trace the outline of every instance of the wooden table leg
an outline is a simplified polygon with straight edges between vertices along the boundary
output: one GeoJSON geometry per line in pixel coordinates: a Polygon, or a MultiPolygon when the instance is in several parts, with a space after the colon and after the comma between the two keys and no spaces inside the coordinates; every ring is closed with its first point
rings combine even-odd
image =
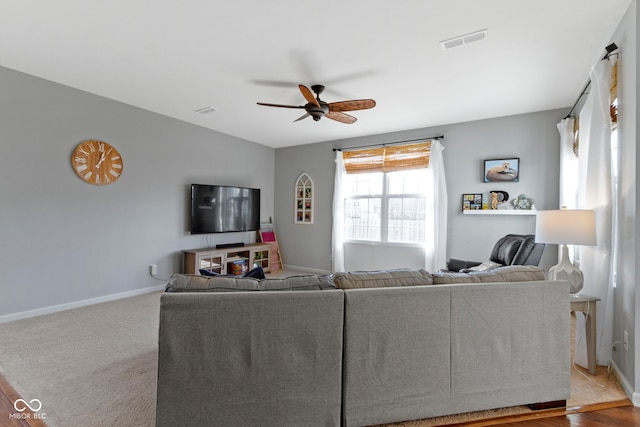
{"type": "Polygon", "coordinates": [[[588,370],[591,375],[596,375],[596,361],[597,357],[596,350],[596,312],[595,308],[596,304],[589,304],[588,310],[585,314],[585,322],[586,342],[587,352],[588,370]]]}

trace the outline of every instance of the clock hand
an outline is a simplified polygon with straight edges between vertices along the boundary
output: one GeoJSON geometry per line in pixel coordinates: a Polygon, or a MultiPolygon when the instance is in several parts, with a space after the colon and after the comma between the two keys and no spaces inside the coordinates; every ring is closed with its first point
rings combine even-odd
{"type": "Polygon", "coordinates": [[[97,167],[98,169],[101,164],[105,159],[105,154],[103,153],[100,159],[96,165],[95,164],[96,169],[97,167]]]}

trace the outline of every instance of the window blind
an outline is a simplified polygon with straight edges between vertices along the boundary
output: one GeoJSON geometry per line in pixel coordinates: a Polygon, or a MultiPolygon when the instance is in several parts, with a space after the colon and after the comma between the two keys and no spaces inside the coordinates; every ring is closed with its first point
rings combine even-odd
{"type": "Polygon", "coordinates": [[[618,81],[617,77],[618,73],[618,61],[616,61],[612,68],[611,74],[610,95],[610,112],[612,128],[614,129],[617,128],[618,105],[617,104],[617,85],[618,81]]]}
{"type": "Polygon", "coordinates": [[[347,174],[382,172],[390,172],[425,168],[429,167],[429,163],[431,142],[425,142],[421,143],[381,147],[343,152],[343,160],[346,172],[347,174]]]}

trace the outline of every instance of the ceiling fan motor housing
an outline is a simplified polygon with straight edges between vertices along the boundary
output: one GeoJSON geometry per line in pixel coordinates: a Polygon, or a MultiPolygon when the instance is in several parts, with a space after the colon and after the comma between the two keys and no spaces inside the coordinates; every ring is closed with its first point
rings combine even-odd
{"type": "Polygon", "coordinates": [[[329,107],[327,103],[323,101],[319,101],[319,106],[312,103],[307,103],[305,106],[306,111],[310,114],[315,121],[319,121],[325,114],[329,112],[329,107]]]}

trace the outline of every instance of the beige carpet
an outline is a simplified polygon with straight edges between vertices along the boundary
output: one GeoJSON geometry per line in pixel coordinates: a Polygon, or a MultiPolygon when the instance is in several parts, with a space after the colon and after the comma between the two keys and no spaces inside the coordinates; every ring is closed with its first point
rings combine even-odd
{"type": "MultiPolygon", "coordinates": [[[[125,299],[14,322],[0,324],[0,371],[26,400],[39,399],[42,403],[41,413],[46,413],[46,422],[50,427],[155,426],[155,406],[157,333],[159,314],[159,292],[125,299]]],[[[567,406],[581,406],[586,404],[625,399],[625,395],[613,376],[609,379],[605,368],[600,366],[598,376],[583,375],[574,369],[572,373],[572,396],[567,406]]],[[[489,411],[393,424],[397,427],[427,427],[521,413],[531,411],[526,407],[514,407],[489,411]]]]}
{"type": "Polygon", "coordinates": [[[40,412],[46,414],[45,422],[51,427],[154,426],[157,355],[157,332],[159,321],[159,302],[160,292],[153,293],[14,322],[0,324],[0,371],[25,400],[38,399],[43,403],[40,412]]]}

